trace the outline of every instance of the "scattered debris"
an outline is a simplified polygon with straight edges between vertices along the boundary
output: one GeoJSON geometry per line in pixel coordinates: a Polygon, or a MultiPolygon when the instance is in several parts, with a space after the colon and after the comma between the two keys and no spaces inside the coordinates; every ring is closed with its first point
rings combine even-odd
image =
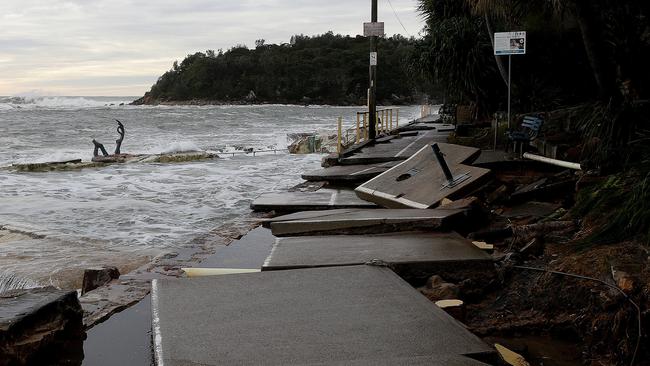
{"type": "Polygon", "coordinates": [[[503,346],[499,344],[495,344],[495,347],[499,355],[502,359],[504,361],[509,365],[514,366],[530,366],[530,364],[526,361],[524,357],[519,354],[514,352],[503,346]]]}
{"type": "Polygon", "coordinates": [[[472,243],[480,249],[488,251],[490,251],[494,250],[494,246],[493,244],[489,244],[484,241],[472,241],[472,243]]]}

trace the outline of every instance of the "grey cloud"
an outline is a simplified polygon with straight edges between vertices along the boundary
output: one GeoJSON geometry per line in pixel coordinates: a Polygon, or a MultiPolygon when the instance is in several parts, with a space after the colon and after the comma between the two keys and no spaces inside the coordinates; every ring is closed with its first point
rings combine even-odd
{"type": "MultiPolygon", "coordinates": [[[[56,93],[75,93],[76,90],[98,95],[107,94],[108,90],[135,95],[144,93],[159,75],[168,70],[174,60],[179,60],[188,54],[209,49],[227,49],[236,44],[253,45],[255,39],[264,38],[269,43],[286,43],[293,34],[318,34],[331,30],[336,33],[355,35],[362,32],[362,23],[370,18],[369,1],[332,1],[282,0],[258,1],[180,0],[1,0],[0,5],[0,22],[3,26],[0,43],[0,95],[35,89],[56,93]]],[[[416,35],[423,24],[416,12],[417,0],[390,0],[411,34],[416,35]]],[[[385,21],[387,34],[404,33],[386,0],[380,0],[380,21],[385,21]]]]}

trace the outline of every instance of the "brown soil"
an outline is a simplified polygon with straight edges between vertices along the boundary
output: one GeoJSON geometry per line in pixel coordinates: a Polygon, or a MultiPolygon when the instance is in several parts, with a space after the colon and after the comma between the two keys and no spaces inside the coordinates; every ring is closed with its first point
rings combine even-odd
{"type": "MultiPolygon", "coordinates": [[[[542,241],[544,248],[534,256],[529,253],[519,253],[519,249],[526,244],[516,238],[493,239],[498,277],[491,286],[485,287],[479,297],[461,295],[461,299],[468,301],[464,322],[472,332],[492,343],[497,339],[523,340],[539,336],[573,346],[576,353],[570,357],[577,359],[573,364],[596,365],[630,365],[638,339],[638,313],[629,300],[634,301],[641,309],[642,336],[634,365],[650,365],[650,349],[646,335],[650,326],[650,269],[648,265],[650,249],[642,243],[629,241],[612,244],[585,244],[582,239],[594,229],[594,220],[578,220],[577,230],[538,234],[537,239],[542,241]],[[599,282],[541,271],[519,268],[523,266],[562,272],[595,278],[625,290],[626,295],[599,282]]],[[[571,205],[571,200],[561,194],[548,202],[561,203],[565,207],[546,217],[505,220],[500,214],[509,210],[508,203],[485,208],[493,215],[487,228],[517,227],[543,221],[558,221],[576,219],[565,214],[571,205]]],[[[530,362],[535,365],[561,365],[572,363],[552,362],[530,362]]],[[[487,197],[493,187],[509,183],[498,181],[485,191],[487,197]]],[[[517,187],[508,186],[510,192],[517,187]]],[[[532,358],[531,352],[524,356],[532,358]]]]}

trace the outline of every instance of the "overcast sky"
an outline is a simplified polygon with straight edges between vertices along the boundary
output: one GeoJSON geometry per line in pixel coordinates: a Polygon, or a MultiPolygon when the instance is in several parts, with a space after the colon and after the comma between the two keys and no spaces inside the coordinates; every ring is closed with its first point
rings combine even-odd
{"type": "MultiPolygon", "coordinates": [[[[66,0],[0,0],[0,95],[39,95],[138,96],[146,92],[160,75],[170,69],[174,60],[181,60],[188,54],[209,49],[227,49],[236,44],[244,44],[252,48],[256,39],[264,38],[267,43],[287,43],[293,34],[315,35],[331,30],[335,33],[354,35],[362,33],[362,23],[370,18],[370,0],[267,0],[66,0]]],[[[417,0],[391,0],[392,5],[410,35],[417,36],[424,25],[416,10],[417,0]]],[[[387,0],[379,0],[379,21],[385,21],[385,32],[389,35],[397,33],[407,35],[397,20],[387,0]]]]}

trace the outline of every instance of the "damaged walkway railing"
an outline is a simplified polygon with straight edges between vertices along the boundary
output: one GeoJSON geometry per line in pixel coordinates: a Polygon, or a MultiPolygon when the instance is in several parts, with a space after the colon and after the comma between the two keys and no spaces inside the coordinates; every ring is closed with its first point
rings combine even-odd
{"type": "Polygon", "coordinates": [[[218,152],[218,154],[223,155],[232,155],[233,157],[237,154],[247,154],[245,155],[251,154],[256,157],[256,153],[268,153],[272,152],[277,155],[277,152],[287,152],[287,149],[278,149],[256,150],[248,150],[244,150],[238,151],[218,152]]]}
{"type": "MultiPolygon", "coordinates": [[[[337,150],[338,154],[344,149],[353,144],[368,140],[369,122],[369,111],[356,112],[356,125],[350,128],[344,129],[342,116],[338,118],[337,135],[338,133],[337,150]]],[[[375,131],[378,133],[387,133],[395,128],[399,128],[399,108],[383,108],[377,110],[375,125],[375,131]]]]}

